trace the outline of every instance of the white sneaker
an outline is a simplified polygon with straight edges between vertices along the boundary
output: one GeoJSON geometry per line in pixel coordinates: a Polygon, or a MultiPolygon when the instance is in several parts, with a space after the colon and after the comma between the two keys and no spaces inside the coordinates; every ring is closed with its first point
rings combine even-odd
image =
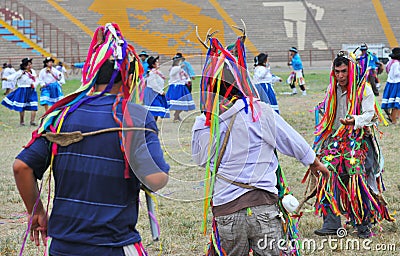
{"type": "Polygon", "coordinates": [[[302,95],[304,96],[308,96],[307,95],[306,91],[302,91],[302,95]]]}
{"type": "Polygon", "coordinates": [[[298,89],[294,88],[292,90],[292,95],[293,95],[297,94],[297,90],[298,89]]]}

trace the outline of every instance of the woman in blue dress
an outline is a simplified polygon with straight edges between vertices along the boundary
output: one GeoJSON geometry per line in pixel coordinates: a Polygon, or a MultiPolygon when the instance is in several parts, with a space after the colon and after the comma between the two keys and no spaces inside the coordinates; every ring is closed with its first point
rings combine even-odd
{"type": "Polygon", "coordinates": [[[391,59],[386,66],[386,70],[388,74],[387,80],[383,95],[381,108],[387,113],[390,119],[393,124],[397,124],[397,122],[400,116],[400,47],[392,48],[392,53],[388,55],[391,59]]]}
{"type": "Polygon", "coordinates": [[[166,96],[167,100],[170,105],[170,110],[175,110],[173,122],[177,122],[181,121],[180,114],[183,111],[189,111],[195,109],[195,105],[188,87],[186,86],[187,82],[190,78],[188,74],[183,70],[181,66],[182,58],[179,56],[174,56],[173,61],[172,67],[170,71],[169,86],[166,96]]]}
{"type": "Polygon", "coordinates": [[[56,69],[53,65],[54,61],[51,57],[47,57],[43,62],[45,67],[40,71],[39,75],[39,79],[41,86],[40,105],[43,105],[46,111],[48,110],[49,106],[51,106],[58,101],[64,97],[62,92],[61,85],[59,82],[62,78],[62,73],[56,69]]]}
{"type": "Polygon", "coordinates": [[[159,69],[159,57],[154,57],[152,56],[146,59],[149,66],[149,71],[147,75],[146,82],[146,87],[144,93],[143,103],[145,108],[147,108],[154,117],[157,122],[159,116],[163,118],[169,118],[170,116],[169,107],[166,98],[164,90],[163,91],[165,77],[159,69]]]}
{"type": "Polygon", "coordinates": [[[3,77],[2,80],[10,81],[15,82],[18,88],[10,93],[5,97],[1,103],[8,108],[12,110],[16,111],[20,113],[20,125],[23,126],[25,125],[24,120],[24,115],[25,111],[31,111],[31,116],[30,123],[32,126],[36,126],[35,120],[36,112],[38,109],[38,99],[37,94],[35,88],[39,83],[36,72],[32,68],[32,58],[23,58],[20,65],[20,70],[11,75],[7,77],[3,77]]]}
{"type": "Polygon", "coordinates": [[[268,55],[264,53],[260,53],[259,55],[254,58],[255,64],[253,79],[254,85],[258,92],[260,100],[271,105],[272,109],[279,114],[279,109],[275,93],[272,84],[277,81],[282,81],[279,77],[273,75],[270,71],[268,60],[268,55]]]}

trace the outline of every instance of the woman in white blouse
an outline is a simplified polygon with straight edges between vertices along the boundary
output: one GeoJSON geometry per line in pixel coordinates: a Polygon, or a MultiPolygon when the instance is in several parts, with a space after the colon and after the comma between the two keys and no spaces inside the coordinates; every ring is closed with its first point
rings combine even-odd
{"type": "Polygon", "coordinates": [[[169,106],[167,102],[164,90],[163,91],[165,77],[159,69],[159,57],[154,57],[152,56],[147,58],[148,68],[149,66],[149,71],[146,78],[146,87],[144,93],[143,103],[145,108],[147,108],[154,117],[157,122],[159,116],[163,118],[170,118],[169,106]]]}
{"type": "Polygon", "coordinates": [[[30,123],[32,126],[36,126],[35,120],[36,112],[38,109],[38,98],[35,89],[39,82],[36,73],[32,68],[32,59],[28,58],[23,58],[20,65],[20,70],[16,72],[10,76],[1,78],[2,80],[11,81],[15,82],[18,87],[17,89],[9,94],[3,99],[2,104],[3,105],[12,110],[14,110],[20,113],[20,125],[23,126],[25,125],[24,120],[24,115],[25,111],[31,111],[31,116],[30,123]]]}
{"type": "Polygon", "coordinates": [[[391,59],[386,66],[386,70],[388,74],[387,80],[382,99],[382,109],[389,115],[390,120],[393,124],[397,124],[400,117],[400,47],[396,47],[392,49],[392,53],[388,55],[391,59]]]}
{"type": "Polygon", "coordinates": [[[195,105],[188,87],[185,85],[190,78],[188,74],[183,70],[181,66],[182,58],[179,56],[174,56],[173,61],[172,67],[170,71],[169,86],[166,96],[167,100],[170,105],[170,110],[175,110],[174,117],[174,122],[178,122],[181,121],[180,114],[183,111],[195,110],[195,105]]]}
{"type": "MultiPolygon", "coordinates": [[[[16,72],[14,68],[13,68],[11,64],[4,63],[3,66],[3,70],[1,74],[1,78],[10,76],[16,72]]],[[[4,95],[8,95],[15,87],[15,82],[11,81],[7,81],[5,79],[2,83],[2,89],[5,89],[5,91],[4,95]]]]}
{"type": "Polygon", "coordinates": [[[268,61],[268,55],[264,53],[260,53],[259,55],[254,58],[255,65],[253,78],[254,84],[258,92],[260,100],[266,103],[271,105],[272,109],[279,114],[279,109],[278,104],[275,93],[273,87],[273,83],[281,80],[280,78],[275,76],[271,73],[270,68],[268,61]]]}
{"type": "Polygon", "coordinates": [[[39,79],[41,86],[40,105],[44,106],[46,112],[48,110],[49,106],[51,106],[58,101],[64,97],[62,92],[61,85],[59,82],[62,78],[62,74],[53,66],[55,60],[50,57],[46,57],[44,61],[44,68],[40,71],[39,75],[39,79]]]}

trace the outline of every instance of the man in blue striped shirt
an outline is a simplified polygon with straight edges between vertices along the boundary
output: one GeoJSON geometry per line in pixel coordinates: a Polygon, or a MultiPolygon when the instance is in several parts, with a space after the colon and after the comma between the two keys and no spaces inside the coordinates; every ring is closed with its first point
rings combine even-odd
{"type": "MultiPolygon", "coordinates": [[[[128,103],[126,107],[127,113],[122,113],[122,103],[117,104],[116,98],[122,84],[121,77],[119,73],[110,92],[82,104],[65,118],[61,131],[66,133],[75,131],[90,132],[119,127],[114,118],[113,113],[121,120],[131,119],[125,125],[143,129],[126,132],[125,137],[130,138],[128,142],[130,150],[125,152],[130,165],[128,178],[125,174],[126,166],[124,154],[121,150],[120,140],[117,132],[105,132],[97,135],[87,136],[81,141],[65,146],[59,146],[53,162],[53,172],[55,180],[54,205],[47,225],[47,211],[40,200],[32,216],[31,238],[39,246],[39,233],[44,241],[47,234],[52,239],[49,250],[51,255],[141,255],[144,251],[139,233],[137,229],[139,194],[141,183],[155,191],[167,185],[169,166],[165,161],[157,134],[158,130],[153,117],[141,106],[128,103]]],[[[29,214],[33,211],[35,203],[39,195],[37,180],[42,178],[50,163],[52,144],[42,136],[17,156],[13,166],[16,183],[29,214]]],[[[95,88],[95,93],[104,91],[112,76],[115,62],[108,59],[98,72],[95,88]]]]}

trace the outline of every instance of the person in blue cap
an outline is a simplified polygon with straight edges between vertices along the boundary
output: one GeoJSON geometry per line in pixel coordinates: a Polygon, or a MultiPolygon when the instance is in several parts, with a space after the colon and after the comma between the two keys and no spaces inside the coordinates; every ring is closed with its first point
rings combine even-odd
{"type": "Polygon", "coordinates": [[[147,62],[148,61],[146,61],[149,56],[146,51],[142,51],[138,56],[140,57],[142,66],[143,66],[144,74],[143,72],[143,77],[146,77],[149,70],[149,66],[147,62]]]}
{"type": "Polygon", "coordinates": [[[297,82],[304,96],[307,95],[305,85],[305,80],[303,74],[303,67],[301,58],[296,47],[291,47],[289,50],[289,60],[288,65],[293,67],[294,78],[291,81],[290,86],[292,89],[292,95],[297,94],[297,90],[295,86],[296,82],[297,82]]]}
{"type": "Polygon", "coordinates": [[[368,46],[366,43],[362,43],[360,47],[361,54],[359,55],[357,59],[361,68],[361,71],[360,76],[365,76],[367,81],[369,82],[372,88],[373,92],[375,96],[379,96],[379,92],[376,80],[377,80],[377,73],[376,69],[377,67],[380,63],[376,55],[374,55],[368,50],[368,46]]]}

